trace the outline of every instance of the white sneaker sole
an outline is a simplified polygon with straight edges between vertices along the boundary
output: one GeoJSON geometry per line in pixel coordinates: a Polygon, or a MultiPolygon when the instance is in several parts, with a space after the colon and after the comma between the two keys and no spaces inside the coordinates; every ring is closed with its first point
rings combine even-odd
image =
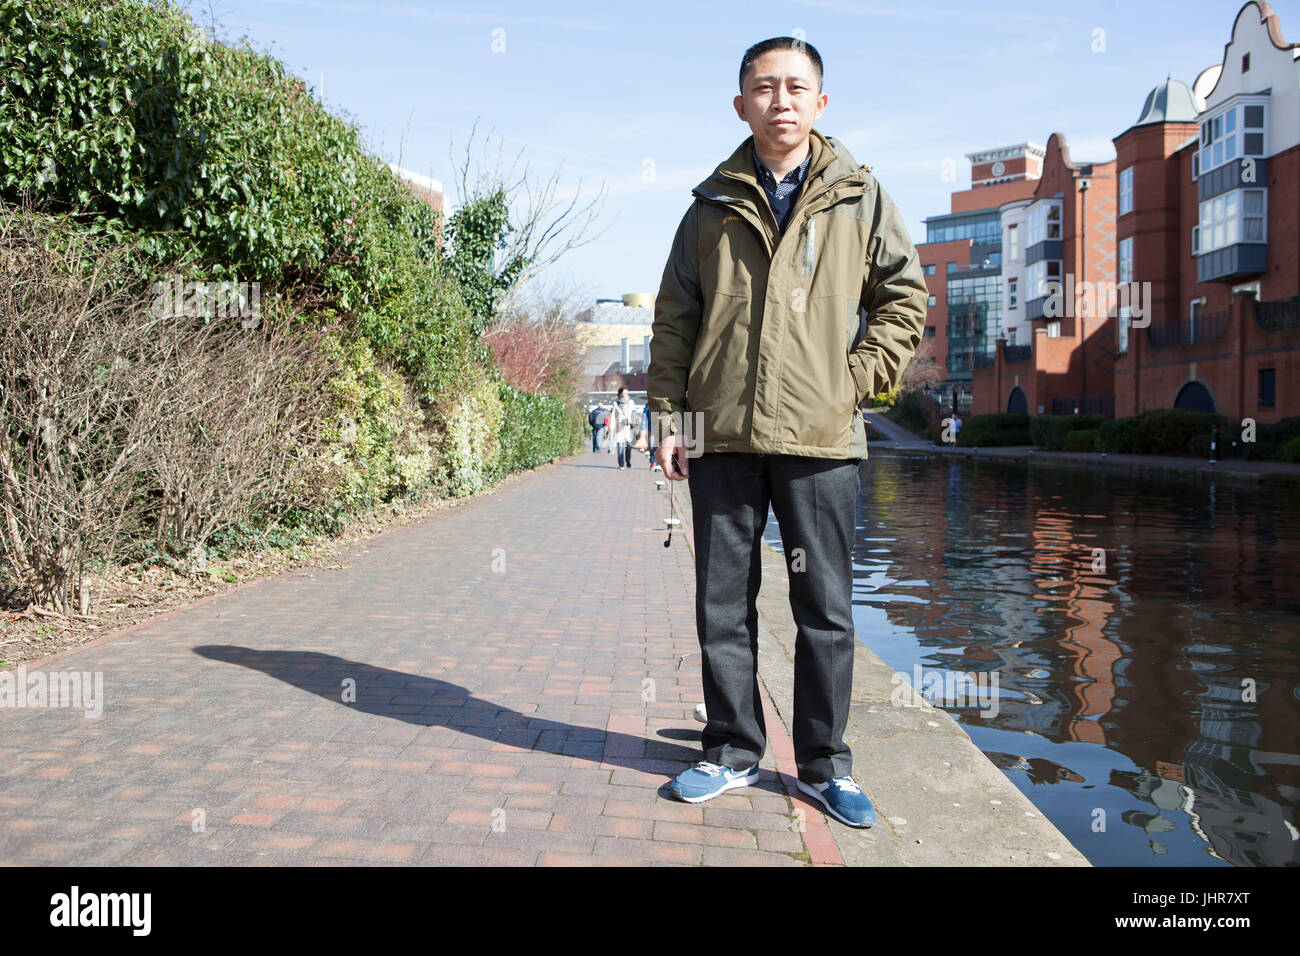
{"type": "Polygon", "coordinates": [[[729,781],[718,790],[709,794],[697,797],[687,797],[673,791],[674,796],[679,800],[690,803],[699,803],[715,798],[725,791],[753,785],[758,782],[760,778],[756,767],[754,772],[744,777],[738,777],[729,781]]]}
{"type": "Polygon", "coordinates": [[[829,803],[822,794],[810,785],[801,780],[796,778],[796,782],[798,789],[816,799],[823,807],[827,813],[845,825],[855,828],[869,828],[874,824],[869,824],[852,821],[844,817],[832,808],[829,803]]]}

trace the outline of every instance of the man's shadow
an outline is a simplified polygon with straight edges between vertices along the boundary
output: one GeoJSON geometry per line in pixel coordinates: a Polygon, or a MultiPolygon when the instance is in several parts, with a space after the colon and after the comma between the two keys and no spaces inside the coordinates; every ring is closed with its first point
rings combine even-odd
{"type": "MultiPolygon", "coordinates": [[[[194,649],[200,656],[253,669],[348,708],[421,726],[441,726],[492,742],[649,772],[661,772],[665,761],[679,762],[684,770],[702,758],[700,749],[597,728],[579,726],[520,713],[470,694],[465,688],[446,681],[375,666],[319,652],[263,650],[234,645],[205,645],[194,649]],[[346,680],[354,681],[355,701],[344,700],[346,680]]],[[[700,739],[697,731],[664,730],[659,736],[677,739],[700,739]]]]}

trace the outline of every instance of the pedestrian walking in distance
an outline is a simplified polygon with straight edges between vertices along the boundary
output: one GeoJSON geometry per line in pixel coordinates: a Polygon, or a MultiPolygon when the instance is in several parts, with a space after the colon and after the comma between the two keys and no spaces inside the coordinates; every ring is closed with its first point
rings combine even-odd
{"type": "Polygon", "coordinates": [[[632,468],[632,444],[635,439],[634,428],[639,418],[637,407],[628,394],[626,387],[621,387],[618,391],[616,400],[610,414],[610,441],[614,444],[618,457],[618,468],[632,468]]]}

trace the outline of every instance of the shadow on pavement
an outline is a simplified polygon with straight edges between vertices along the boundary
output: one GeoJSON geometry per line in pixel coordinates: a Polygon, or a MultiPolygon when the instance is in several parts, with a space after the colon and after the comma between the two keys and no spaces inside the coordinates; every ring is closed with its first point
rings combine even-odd
{"type": "MultiPolygon", "coordinates": [[[[235,645],[206,645],[193,648],[202,657],[250,668],[351,709],[422,726],[440,726],[489,741],[648,772],[666,772],[671,778],[678,772],[664,768],[664,762],[678,762],[682,771],[702,758],[699,748],[560,722],[521,713],[472,695],[462,686],[442,680],[384,668],[319,652],[263,650],[235,645]],[[355,703],[343,699],[345,679],[355,681],[355,703]]],[[[685,740],[690,733],[698,741],[698,731],[676,731],[662,734],[685,740]]]]}

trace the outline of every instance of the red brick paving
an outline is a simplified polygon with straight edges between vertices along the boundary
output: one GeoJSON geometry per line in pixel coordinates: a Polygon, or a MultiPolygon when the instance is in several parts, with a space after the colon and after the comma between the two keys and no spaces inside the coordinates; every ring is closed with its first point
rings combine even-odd
{"type": "Polygon", "coordinates": [[[425,520],[369,539],[338,560],[343,569],[309,568],[254,582],[26,668],[103,672],[105,701],[101,718],[70,708],[0,708],[0,860],[38,864],[181,865],[362,864],[589,865],[637,864],[798,865],[841,862],[822,815],[789,798],[794,770],[788,735],[765,699],[772,739],[759,784],[695,806],[667,798],[670,779],[699,758],[699,726],[692,717],[700,686],[689,519],[663,548],[670,501],[647,466],[620,472],[610,454],[586,452],[508,481],[425,520]]]}

